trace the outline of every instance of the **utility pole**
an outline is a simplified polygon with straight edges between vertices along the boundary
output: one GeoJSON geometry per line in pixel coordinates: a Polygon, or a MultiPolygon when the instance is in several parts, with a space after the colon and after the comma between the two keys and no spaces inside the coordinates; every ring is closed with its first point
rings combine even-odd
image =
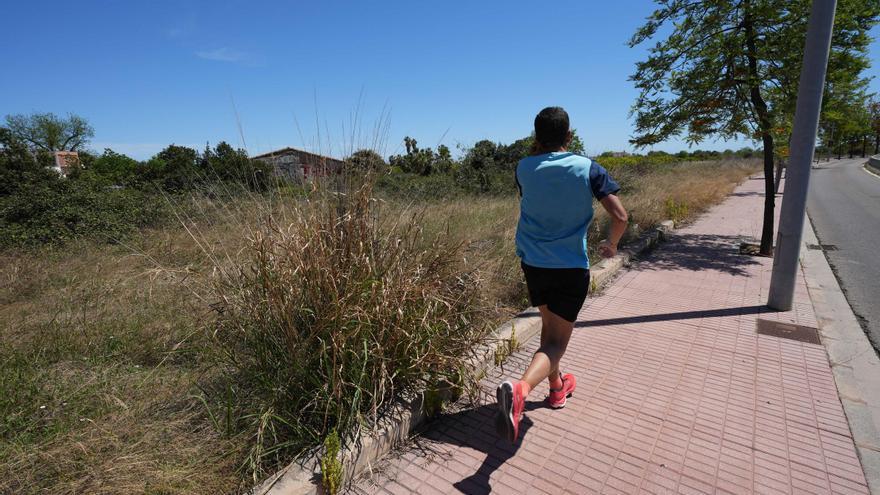
{"type": "Polygon", "coordinates": [[[791,310],[797,271],[805,216],[811,166],[815,145],[837,0],[813,0],[806,38],[791,145],[791,150],[781,210],[768,302],[770,308],[782,311],[791,310]]]}

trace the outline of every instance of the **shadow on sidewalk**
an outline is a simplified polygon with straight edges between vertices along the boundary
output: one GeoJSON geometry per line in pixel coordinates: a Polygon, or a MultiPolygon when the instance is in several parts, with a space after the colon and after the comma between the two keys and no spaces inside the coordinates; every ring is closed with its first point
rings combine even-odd
{"type": "Polygon", "coordinates": [[[765,195],[763,191],[746,191],[742,192],[735,192],[730,194],[729,196],[738,197],[755,197],[759,196],[762,197],[765,195]]]}
{"type": "Polygon", "coordinates": [[[777,312],[765,305],[756,305],[751,306],[704,310],[700,310],[625,317],[596,320],[579,321],[574,324],[576,328],[619,325],[654,322],[732,316],[747,315],[777,312]]]}
{"type": "MultiPolygon", "coordinates": [[[[475,408],[462,410],[453,414],[445,415],[430,423],[427,430],[422,433],[416,446],[428,456],[432,451],[431,445],[421,440],[467,447],[478,451],[487,455],[481,465],[477,467],[474,473],[452,484],[459,492],[478,495],[491,493],[490,477],[494,471],[515,455],[533,422],[525,415],[521,421],[519,437],[516,443],[511,445],[496,436],[495,420],[496,405],[492,403],[475,408]]],[[[545,407],[544,401],[526,401],[525,412],[545,407]]],[[[466,463],[468,458],[462,458],[458,460],[466,463]]]]}
{"type": "Polygon", "coordinates": [[[698,271],[713,270],[740,276],[748,275],[747,267],[761,264],[753,257],[739,253],[739,244],[747,239],[743,236],[698,234],[673,234],[669,243],[652,253],[637,265],[637,269],[642,271],[657,270],[685,270],[698,271]]]}

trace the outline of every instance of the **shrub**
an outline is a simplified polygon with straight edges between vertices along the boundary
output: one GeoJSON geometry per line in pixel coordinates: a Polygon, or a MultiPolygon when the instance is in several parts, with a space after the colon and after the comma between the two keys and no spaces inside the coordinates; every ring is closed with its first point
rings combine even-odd
{"type": "Polygon", "coordinates": [[[402,172],[392,173],[379,177],[377,184],[377,190],[392,197],[405,198],[435,199],[454,198],[462,195],[465,191],[452,175],[440,174],[422,176],[417,174],[402,172]]]}
{"type": "Polygon", "coordinates": [[[376,151],[369,149],[361,149],[351,154],[346,160],[347,165],[349,166],[352,172],[361,174],[368,173],[384,173],[388,170],[388,165],[382,157],[376,151]]]}
{"type": "Polygon", "coordinates": [[[86,167],[97,175],[105,178],[113,184],[122,185],[134,183],[136,180],[136,175],[140,163],[136,160],[129,157],[123,154],[117,153],[110,149],[105,149],[102,155],[90,161],[86,167]]]}
{"type": "Polygon", "coordinates": [[[671,219],[676,222],[681,222],[684,218],[688,217],[689,211],[689,207],[686,201],[678,202],[671,198],[668,198],[665,203],[666,209],[666,213],[669,219],[671,219]]]}
{"type": "Polygon", "coordinates": [[[249,464],[255,475],[315,446],[335,427],[343,440],[350,438],[357,425],[376,419],[394,397],[425,387],[429,377],[457,376],[485,332],[471,321],[478,306],[478,285],[473,274],[462,265],[460,247],[443,236],[423,235],[421,215],[410,211],[384,221],[369,184],[345,194],[325,195],[283,205],[262,204],[262,213],[248,214],[241,223],[252,226],[240,258],[230,262],[218,261],[212,270],[217,274],[211,298],[217,302],[218,320],[211,334],[227,376],[215,390],[235,389],[242,429],[254,438],[249,464]],[[246,223],[253,218],[260,218],[257,225],[246,223]]]}
{"type": "Polygon", "coordinates": [[[19,189],[13,194],[0,198],[0,247],[31,246],[62,243],[69,240],[88,237],[104,241],[111,241],[123,239],[138,229],[160,223],[168,214],[165,202],[160,196],[135,189],[114,188],[112,184],[92,174],[84,174],[80,178],[73,180],[52,179],[33,182],[19,189]]]}
{"type": "Polygon", "coordinates": [[[148,182],[158,184],[163,190],[175,192],[190,189],[204,177],[204,173],[200,173],[198,166],[199,162],[199,155],[197,151],[191,148],[172,144],[164,149],[138,169],[142,179],[148,182]]]}
{"type": "Polygon", "coordinates": [[[382,194],[397,198],[410,199],[453,199],[468,195],[480,195],[499,196],[513,194],[516,190],[516,184],[512,171],[491,170],[475,170],[461,166],[451,170],[449,174],[435,174],[424,176],[409,173],[399,172],[383,175],[378,179],[377,188],[382,194]]]}
{"type": "Polygon", "coordinates": [[[207,182],[216,181],[222,181],[239,186],[243,186],[253,191],[264,191],[270,188],[274,183],[273,172],[271,166],[263,162],[249,159],[247,153],[244,149],[235,149],[226,142],[222,141],[213,148],[207,147],[201,158],[201,168],[197,173],[203,176],[203,180],[207,182]]]}
{"type": "Polygon", "coordinates": [[[48,167],[52,162],[51,156],[45,153],[34,154],[20,141],[16,139],[8,129],[0,127],[0,198],[14,193],[35,183],[50,182],[58,180],[58,174],[48,167]]]}

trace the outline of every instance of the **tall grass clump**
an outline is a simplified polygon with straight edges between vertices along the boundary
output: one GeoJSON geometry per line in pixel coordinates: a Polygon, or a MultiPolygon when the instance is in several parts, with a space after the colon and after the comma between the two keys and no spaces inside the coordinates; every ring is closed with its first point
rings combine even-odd
{"type": "Polygon", "coordinates": [[[318,191],[306,199],[282,202],[263,200],[241,250],[230,257],[213,256],[215,280],[210,289],[217,317],[211,336],[218,352],[223,379],[214,385],[222,398],[231,389],[235,396],[222,401],[233,410],[241,432],[252,437],[248,466],[255,477],[319,445],[327,434],[336,429],[344,442],[351,440],[359,429],[376,421],[395,398],[447,377],[451,379],[461,373],[484,332],[474,321],[480,306],[477,275],[464,265],[461,247],[446,236],[425,234],[421,212],[412,209],[386,218],[369,182],[328,192],[318,191]]]}

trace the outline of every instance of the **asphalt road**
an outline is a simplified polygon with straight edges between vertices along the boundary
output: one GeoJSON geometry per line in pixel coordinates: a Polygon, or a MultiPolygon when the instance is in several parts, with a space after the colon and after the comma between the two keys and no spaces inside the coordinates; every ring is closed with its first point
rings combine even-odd
{"type": "Polygon", "coordinates": [[[807,210],[820,243],[826,247],[825,254],[852,308],[875,348],[880,350],[880,177],[868,173],[863,168],[866,158],[836,160],[813,164],[807,210]]]}

